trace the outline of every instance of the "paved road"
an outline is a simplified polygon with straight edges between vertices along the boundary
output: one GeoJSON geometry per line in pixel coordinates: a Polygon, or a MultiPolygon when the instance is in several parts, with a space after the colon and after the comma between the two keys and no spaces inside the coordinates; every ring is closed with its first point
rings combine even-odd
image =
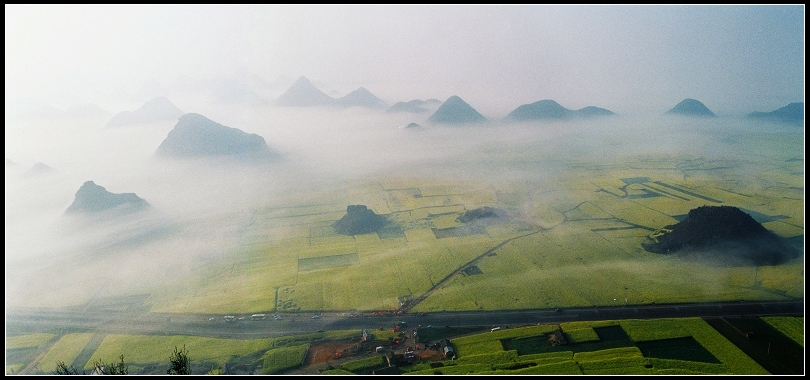
{"type": "Polygon", "coordinates": [[[101,333],[117,333],[206,336],[224,338],[248,339],[313,332],[321,330],[364,329],[390,328],[399,321],[406,321],[411,328],[418,325],[453,326],[516,326],[541,323],[557,323],[573,321],[694,317],[727,317],[781,315],[804,316],[804,300],[794,301],[775,301],[604,307],[532,310],[480,312],[442,312],[422,314],[405,314],[397,316],[377,316],[351,317],[343,313],[325,313],[314,320],[311,314],[281,314],[284,318],[276,321],[269,315],[267,320],[251,321],[247,315],[244,320],[226,321],[221,315],[108,312],[90,312],[27,310],[6,310],[6,333],[83,331],[101,333]]]}

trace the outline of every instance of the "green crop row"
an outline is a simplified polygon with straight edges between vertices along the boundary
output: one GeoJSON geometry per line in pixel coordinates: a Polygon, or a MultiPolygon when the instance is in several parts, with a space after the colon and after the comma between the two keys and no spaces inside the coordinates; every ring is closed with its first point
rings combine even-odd
{"type": "Polygon", "coordinates": [[[54,334],[44,333],[38,333],[34,334],[30,334],[18,336],[14,336],[6,337],[6,349],[16,349],[33,347],[37,347],[48,342],[52,340],[55,336],[54,334]]]}
{"type": "MultiPolygon", "coordinates": [[[[47,352],[41,359],[38,366],[39,370],[44,373],[53,373],[56,369],[57,362],[61,361],[68,365],[72,365],[73,361],[78,357],[82,350],[90,341],[94,334],[90,333],[75,333],[62,336],[47,352]]],[[[118,354],[109,356],[109,358],[115,358],[118,354]]],[[[110,360],[106,356],[103,360],[110,360]]]]}
{"type": "Polygon", "coordinates": [[[288,369],[300,366],[303,362],[310,344],[306,344],[304,345],[283,347],[269,350],[263,355],[263,367],[260,373],[264,375],[276,374],[288,369]]]}
{"type": "Polygon", "coordinates": [[[773,316],[771,317],[761,317],[761,319],[797,343],[804,347],[804,339],[805,335],[804,328],[804,317],[793,317],[773,316]]]}
{"type": "Polygon", "coordinates": [[[341,364],[338,368],[344,370],[354,373],[358,374],[362,374],[369,371],[380,368],[388,366],[384,356],[379,355],[371,357],[352,361],[341,364]]]}

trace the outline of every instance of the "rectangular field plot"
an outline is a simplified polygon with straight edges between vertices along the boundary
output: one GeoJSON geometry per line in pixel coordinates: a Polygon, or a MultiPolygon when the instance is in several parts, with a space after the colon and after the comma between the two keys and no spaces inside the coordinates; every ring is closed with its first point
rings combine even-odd
{"type": "Polygon", "coordinates": [[[575,221],[576,224],[581,227],[589,230],[593,232],[600,232],[631,229],[638,229],[641,227],[634,225],[632,225],[614,218],[607,219],[589,220],[588,219],[575,221]]]}
{"type": "Polygon", "coordinates": [[[705,195],[701,194],[697,191],[676,183],[668,183],[656,180],[645,184],[652,189],[670,195],[670,196],[686,200],[696,200],[704,203],[708,202],[712,204],[718,204],[722,203],[722,200],[709,197],[705,195]]]}
{"type": "Polygon", "coordinates": [[[590,231],[597,233],[601,236],[619,246],[624,247],[626,243],[619,243],[613,239],[620,239],[638,237],[646,238],[653,232],[651,229],[634,226],[622,225],[618,225],[610,228],[601,228],[593,229],[590,231]]]}
{"type": "Polygon", "coordinates": [[[304,247],[301,247],[298,254],[298,259],[329,256],[356,253],[356,246],[353,240],[350,242],[345,242],[330,244],[322,244],[304,247]]]}
{"type": "Polygon", "coordinates": [[[631,200],[635,199],[652,198],[658,197],[665,196],[662,192],[655,189],[651,189],[646,183],[640,184],[633,183],[628,185],[624,190],[627,192],[625,198],[631,200]]]}
{"type": "Polygon", "coordinates": [[[381,239],[394,239],[406,237],[405,236],[404,232],[401,227],[393,223],[389,223],[384,226],[379,230],[377,232],[378,237],[381,239]]]}
{"type": "Polygon", "coordinates": [[[308,271],[320,269],[353,265],[359,262],[359,258],[357,253],[347,254],[316,257],[298,259],[298,271],[308,271]]]}
{"type": "Polygon", "coordinates": [[[269,219],[271,221],[276,225],[289,226],[310,225],[322,222],[333,222],[338,220],[346,214],[345,210],[335,212],[300,215],[296,215],[277,217],[269,219]]]}
{"type": "Polygon", "coordinates": [[[640,342],[678,338],[691,337],[690,333],[679,325],[676,319],[663,319],[641,320],[633,319],[635,320],[628,320],[620,321],[621,326],[636,343],[640,342]]]}
{"type": "Polygon", "coordinates": [[[639,157],[626,163],[627,169],[615,169],[610,171],[611,175],[622,177],[621,178],[646,175],[650,175],[646,173],[655,173],[672,171],[678,173],[678,164],[682,159],[682,157],[658,155],[660,156],[655,156],[639,157]]]}
{"type": "Polygon", "coordinates": [[[743,206],[750,203],[759,202],[750,195],[742,194],[739,187],[733,187],[733,190],[727,190],[724,183],[714,183],[709,184],[703,183],[702,184],[689,182],[686,182],[681,185],[687,186],[697,192],[710,198],[722,201],[724,205],[728,205],[743,206]]]}
{"type": "Polygon", "coordinates": [[[431,229],[437,239],[441,239],[453,237],[465,237],[475,235],[486,235],[488,230],[483,226],[471,226],[465,226],[441,229],[437,228],[433,228],[431,229]]]}
{"type": "Polygon", "coordinates": [[[598,178],[591,178],[590,181],[593,185],[595,190],[605,192],[616,197],[621,197],[624,193],[621,189],[627,185],[627,184],[618,178],[606,177],[602,177],[598,178]]]}
{"type": "Polygon", "coordinates": [[[525,224],[511,223],[506,224],[498,224],[487,226],[485,226],[486,234],[494,239],[503,239],[514,236],[526,233],[533,230],[533,227],[525,224]]]}
{"type": "MultiPolygon", "coordinates": [[[[385,193],[385,200],[388,208],[393,212],[395,212],[414,209],[414,203],[412,202],[414,198],[414,192],[409,190],[390,190],[385,193]]],[[[419,197],[421,198],[421,193],[419,197]]]]}
{"type": "Polygon", "coordinates": [[[445,229],[450,228],[459,227],[463,225],[463,223],[457,221],[459,214],[457,213],[453,213],[449,215],[434,216],[436,217],[430,217],[430,221],[435,228],[441,229],[445,229]]]}
{"type": "Polygon", "coordinates": [[[583,202],[575,207],[565,211],[563,213],[568,221],[592,220],[609,219],[614,217],[607,212],[590,202],[583,202]]]}
{"type": "Polygon", "coordinates": [[[763,179],[767,180],[787,188],[804,189],[804,177],[798,173],[803,173],[803,167],[800,165],[785,165],[779,168],[774,168],[774,170],[764,171],[759,173],[758,176],[763,179]]]}
{"type": "Polygon", "coordinates": [[[375,233],[370,233],[368,234],[362,234],[354,236],[355,242],[358,249],[361,247],[377,246],[382,244],[380,237],[375,233]]]}
{"type": "Polygon", "coordinates": [[[54,373],[56,369],[56,365],[57,361],[62,361],[69,365],[79,356],[84,348],[89,344],[95,335],[91,333],[71,333],[61,337],[42,358],[37,366],[38,369],[46,373],[54,373]]]}
{"type": "Polygon", "coordinates": [[[309,239],[311,247],[312,246],[337,245],[348,245],[350,246],[355,244],[355,240],[354,236],[339,235],[335,234],[337,235],[333,235],[322,237],[313,237],[309,239]]]}
{"type": "Polygon", "coordinates": [[[697,200],[685,200],[668,196],[663,197],[636,199],[630,201],[642,207],[650,209],[649,211],[656,212],[670,216],[682,215],[695,208],[706,205],[708,203],[697,200]]]}
{"type": "Polygon", "coordinates": [[[433,196],[424,196],[420,198],[413,198],[406,202],[402,202],[405,208],[410,210],[422,208],[432,208],[452,206],[462,207],[465,197],[458,195],[437,195],[433,196]]]}
{"type": "Polygon", "coordinates": [[[338,235],[333,226],[332,227],[333,222],[329,221],[331,222],[325,223],[318,223],[321,225],[314,225],[310,227],[310,231],[309,238],[320,238],[336,236],[338,235]]]}
{"type": "Polygon", "coordinates": [[[436,183],[438,184],[423,184],[419,187],[421,191],[422,197],[429,197],[443,195],[457,195],[469,193],[471,189],[471,187],[460,184],[445,183],[447,184],[436,183]]]}
{"type": "Polygon", "coordinates": [[[784,221],[799,226],[804,226],[804,200],[800,198],[798,199],[780,199],[768,203],[768,206],[773,214],[778,215],[783,215],[789,217],[789,219],[784,221]]]}
{"type": "Polygon", "coordinates": [[[471,276],[458,276],[423,302],[417,306],[418,311],[446,311],[478,309],[483,310],[496,310],[538,307],[550,308],[560,305],[572,305],[585,306],[590,305],[589,301],[578,296],[570,284],[539,276],[531,278],[512,276],[510,280],[490,273],[487,268],[482,268],[482,274],[471,276]]]}
{"type": "Polygon", "coordinates": [[[765,266],[759,267],[756,278],[764,289],[780,289],[787,297],[800,298],[804,296],[804,265],[804,255],[791,261],[778,266],[765,266]]]}
{"type": "Polygon", "coordinates": [[[311,233],[309,225],[287,226],[269,225],[265,227],[259,226],[251,226],[252,228],[244,235],[255,236],[266,236],[267,241],[280,241],[293,238],[309,238],[311,233]]]}
{"type": "Polygon", "coordinates": [[[432,229],[426,228],[416,229],[408,230],[404,231],[406,239],[410,242],[415,242],[424,240],[427,241],[435,241],[436,237],[432,229]]]}
{"type": "Polygon", "coordinates": [[[718,364],[722,364],[719,360],[690,336],[684,337],[640,342],[636,342],[636,344],[644,355],[650,358],[669,359],[718,364]]]}
{"type": "Polygon", "coordinates": [[[257,215],[265,219],[277,219],[291,217],[324,214],[341,212],[345,212],[345,205],[341,203],[332,203],[330,204],[308,205],[274,208],[268,208],[257,210],[257,215]]]}
{"type": "Polygon", "coordinates": [[[595,205],[604,210],[618,219],[624,221],[629,224],[639,225],[656,229],[678,222],[667,213],[674,212],[673,216],[683,212],[687,212],[691,209],[679,201],[672,201],[675,203],[671,209],[663,206],[669,203],[668,198],[662,197],[642,199],[631,201],[615,201],[617,200],[602,196],[593,201],[595,205]]]}
{"type": "Polygon", "coordinates": [[[427,213],[426,218],[432,218],[437,216],[441,216],[449,214],[458,214],[462,213],[466,210],[464,206],[459,204],[453,204],[455,205],[433,207],[425,209],[427,213]]]}

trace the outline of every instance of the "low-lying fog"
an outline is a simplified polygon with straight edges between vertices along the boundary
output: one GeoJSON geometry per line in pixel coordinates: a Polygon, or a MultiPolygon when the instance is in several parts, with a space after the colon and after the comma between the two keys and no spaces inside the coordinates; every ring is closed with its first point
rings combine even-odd
{"type": "Polygon", "coordinates": [[[554,188],[556,176],[572,162],[603,163],[650,154],[693,155],[710,159],[741,160],[743,169],[769,160],[804,159],[801,151],[772,150],[753,143],[758,135],[787,134],[803,139],[802,127],[750,122],[731,117],[701,120],[659,115],[648,117],[616,116],[590,120],[506,124],[498,121],[466,126],[431,125],[425,121],[430,114],[390,114],[365,109],[252,107],[219,105],[193,110],[222,125],[261,135],[278,157],[259,163],[230,158],[168,159],[154,156],[157,148],[175,124],[174,120],[106,129],[110,117],[18,118],[6,121],[6,159],[5,208],[6,308],[45,304],[70,305],[73,299],[86,300],[89,295],[144,292],[182,271],[191,270],[200,259],[224,255],[239,237],[239,225],[257,208],[319,203],[318,194],[328,194],[364,179],[385,178],[456,178],[494,184],[518,181],[554,188]],[[122,216],[84,218],[65,214],[81,184],[90,180],[114,193],[135,193],[153,206],[149,210],[122,216]],[[29,172],[39,161],[51,167],[51,171],[29,172]],[[401,128],[412,122],[420,124],[421,128],[401,128]]]}

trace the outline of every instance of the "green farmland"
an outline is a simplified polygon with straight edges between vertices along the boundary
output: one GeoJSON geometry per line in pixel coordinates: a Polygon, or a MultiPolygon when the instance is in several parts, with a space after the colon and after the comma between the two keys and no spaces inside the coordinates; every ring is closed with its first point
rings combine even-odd
{"type": "Polygon", "coordinates": [[[414,312],[548,308],[554,307],[750,300],[786,300],[803,298],[803,257],[777,266],[719,266],[644,251],[640,246],[655,230],[678,222],[689,210],[702,205],[731,205],[740,208],[775,233],[801,246],[803,242],[803,174],[800,161],[787,160],[749,168],[744,178],[738,173],[743,163],[712,160],[694,156],[642,155],[615,163],[571,162],[551,187],[525,181],[492,182],[411,177],[403,178],[367,178],[358,183],[346,183],[346,189],[319,195],[317,202],[260,209],[238,222],[241,241],[221,258],[198,263],[194,273],[150,294],[152,312],[229,312],[385,310],[399,308],[399,300],[431,293],[412,308],[414,312]],[[392,222],[376,233],[347,236],[337,234],[331,225],[345,214],[348,204],[363,204],[392,222]],[[486,225],[467,226],[458,219],[464,212],[486,206],[504,210],[508,216],[486,225]],[[474,267],[456,274],[468,264],[474,267]]]}
{"type": "MultiPolygon", "coordinates": [[[[683,220],[689,211],[704,205],[737,207],[777,235],[804,249],[804,166],[802,133],[781,134],[746,130],[730,137],[707,136],[724,149],[703,154],[684,148],[639,147],[624,151],[624,140],[638,137],[603,131],[597,142],[580,134],[569,142],[581,150],[562,156],[568,145],[529,139],[510,149],[488,147],[457,157],[426,158],[412,167],[395,166],[361,175],[323,179],[321,184],[274,199],[261,195],[235,209],[178,220],[176,229],[191,236],[176,242],[146,241],[124,262],[101,248],[105,265],[133,270],[138,276],[117,278],[117,271],[84,276],[92,254],[72,263],[70,255],[50,264],[49,271],[61,271],[60,262],[68,262],[82,274],[63,280],[42,276],[51,289],[17,286],[25,307],[165,317],[167,327],[177,319],[262,313],[304,317],[324,311],[348,316],[378,311],[414,313],[521,310],[739,301],[795,301],[804,299],[804,256],[776,265],[718,265],[722,252],[702,252],[697,260],[648,252],[641,245],[664,228],[683,220]],[[345,216],[349,205],[364,205],[388,221],[374,232],[348,236],[337,233],[332,225],[345,216]],[[496,210],[487,218],[462,221],[482,210],[496,210]],[[197,243],[208,232],[215,244],[197,243]],[[163,257],[171,257],[177,266],[164,266],[163,257]],[[146,252],[156,259],[144,261],[139,254],[146,252]],[[42,297],[23,297],[30,292],[42,297]]],[[[684,319],[572,322],[452,337],[459,359],[441,364],[421,363],[401,371],[413,374],[763,374],[769,372],[718,331],[750,328],[743,322],[684,319]],[[549,347],[547,334],[560,330],[567,343],[549,347]]],[[[58,360],[88,370],[94,360],[114,361],[122,353],[133,372],[159,373],[174,347],[186,344],[198,372],[282,374],[298,368],[315,340],[332,339],[331,332],[248,340],[201,336],[125,335],[84,328],[67,331],[42,329],[7,338],[7,373],[52,374],[58,360]]],[[[785,342],[804,345],[803,318],[783,319],[776,317],[750,325],[752,329],[785,335],[785,342]]],[[[343,374],[374,371],[382,362],[375,357],[364,362],[335,366],[323,373],[343,374]]]]}
{"type": "MultiPolygon", "coordinates": [[[[626,374],[664,375],[679,374],[724,375],[766,375],[771,373],[701,318],[666,318],[647,320],[640,319],[572,322],[519,327],[491,332],[487,330],[457,329],[454,334],[446,335],[450,330],[422,328],[422,335],[434,334],[433,338],[448,338],[458,357],[454,360],[421,359],[398,366],[397,373],[418,375],[433,374],[583,374],[587,375],[626,374]]],[[[366,374],[389,367],[384,355],[370,352],[363,356],[331,365],[327,362],[307,362],[308,353],[314,345],[329,341],[341,341],[361,335],[359,330],[346,330],[245,340],[182,336],[104,334],[67,334],[59,337],[55,344],[40,349],[7,363],[6,374],[13,374],[35,356],[42,356],[38,365],[27,374],[53,374],[56,361],[62,361],[87,371],[91,370],[93,361],[115,358],[123,354],[131,374],[165,374],[172,348],[183,345],[188,349],[193,374],[221,373],[234,374],[295,374],[314,373],[319,370],[324,374],[366,374]]],[[[11,352],[53,340],[54,336],[42,334],[12,336],[11,352]]],[[[800,319],[793,317],[763,317],[747,321],[771,325],[794,326],[800,319]]],[[[792,326],[773,331],[769,339],[805,339],[792,326]]],[[[801,356],[799,344],[788,355],[801,356]]],[[[384,342],[386,333],[382,332],[377,337],[384,342]]]]}

